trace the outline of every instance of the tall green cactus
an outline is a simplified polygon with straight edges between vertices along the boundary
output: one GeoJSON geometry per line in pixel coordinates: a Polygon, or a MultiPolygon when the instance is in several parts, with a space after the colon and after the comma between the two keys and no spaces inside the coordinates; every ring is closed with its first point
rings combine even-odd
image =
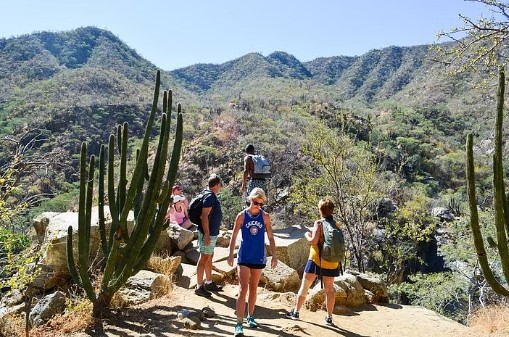
{"type": "MultiPolygon", "coordinates": [[[[495,142],[495,150],[493,158],[493,167],[494,175],[493,179],[494,195],[495,224],[497,235],[497,246],[502,266],[503,272],[506,282],[509,282],[509,258],[507,242],[507,237],[509,234],[509,210],[505,194],[504,171],[502,163],[502,147],[503,111],[505,88],[505,74],[502,68],[499,73],[499,88],[497,94],[497,112],[495,142]]],[[[487,256],[479,223],[475,185],[475,178],[473,152],[473,134],[467,135],[467,187],[471,217],[470,222],[473,234],[475,247],[480,265],[487,282],[495,292],[504,296],[509,296],[509,290],[498,281],[490,267],[487,256]]]]}
{"type": "Polygon", "coordinates": [[[95,166],[95,157],[91,155],[87,175],[87,145],[83,142],[81,150],[80,188],[78,239],[78,266],[73,259],[72,226],[68,227],[67,256],[69,270],[75,282],[83,287],[88,297],[93,302],[93,317],[100,317],[105,309],[109,307],[112,297],[129,278],[143,268],[150,256],[158,239],[160,232],[168,226],[165,217],[171,198],[169,191],[175,180],[182,146],[183,122],[180,104],[177,109],[177,122],[171,160],[165,177],[169,149],[172,91],[164,92],[159,141],[151,171],[149,172],[147,161],[150,137],[155,120],[159,96],[160,80],[160,71],[157,72],[153,103],[141,148],[137,151],[134,171],[129,178],[127,174],[127,151],[128,127],[127,123],[117,129],[117,142],[120,154],[120,168],[118,184],[115,184],[115,135],[110,135],[108,151],[107,179],[108,205],[112,219],[111,227],[108,236],[104,220],[105,194],[106,154],[105,145],[100,147],[98,181],[99,231],[103,256],[103,278],[96,294],[89,272],[90,247],[89,249],[95,166]],[[130,210],[134,210],[136,225],[128,232],[127,219],[130,210]]]}

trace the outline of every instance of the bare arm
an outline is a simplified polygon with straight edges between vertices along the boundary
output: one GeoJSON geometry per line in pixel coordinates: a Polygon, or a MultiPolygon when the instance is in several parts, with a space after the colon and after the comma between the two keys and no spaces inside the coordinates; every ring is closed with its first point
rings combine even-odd
{"type": "Polygon", "coordinates": [[[306,238],[310,243],[314,245],[318,244],[321,236],[322,230],[322,225],[321,221],[315,221],[313,228],[309,231],[304,234],[306,238]]]}
{"type": "Polygon", "coordinates": [[[204,235],[204,242],[207,247],[210,243],[210,237],[209,218],[210,212],[212,211],[212,207],[208,207],[206,208],[202,208],[201,219],[202,224],[202,228],[204,235]]]}
{"type": "Polygon", "coordinates": [[[243,193],[244,192],[246,191],[246,185],[248,177],[251,176],[254,171],[254,164],[252,159],[249,155],[244,158],[244,168],[242,181],[242,185],[241,189],[243,193]]]}
{"type": "Polygon", "coordinates": [[[278,259],[277,261],[276,248],[275,241],[273,235],[270,218],[269,214],[263,212],[264,222],[265,224],[267,237],[269,241],[269,246],[271,253],[272,258],[271,265],[273,269],[277,267],[278,259]]]}
{"type": "Polygon", "coordinates": [[[230,239],[229,248],[229,256],[227,261],[230,266],[233,266],[234,255],[234,251],[237,237],[239,231],[242,225],[244,218],[244,213],[240,212],[236,217],[235,223],[232,234],[230,239]]]}

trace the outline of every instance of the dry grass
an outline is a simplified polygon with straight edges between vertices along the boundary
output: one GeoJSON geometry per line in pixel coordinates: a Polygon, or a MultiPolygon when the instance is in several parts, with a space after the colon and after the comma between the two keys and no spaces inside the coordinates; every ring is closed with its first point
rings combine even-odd
{"type": "MultiPolygon", "coordinates": [[[[94,324],[95,320],[91,316],[92,306],[91,302],[84,299],[71,303],[69,302],[65,313],[54,317],[50,321],[44,325],[30,329],[29,337],[37,337],[58,336],[72,332],[81,331],[94,324]]],[[[21,314],[14,314],[6,316],[0,324],[0,336],[19,337],[25,337],[25,313],[21,314]]]]}
{"type": "Polygon", "coordinates": [[[509,333],[509,304],[498,304],[496,305],[492,305],[479,309],[473,314],[469,320],[469,326],[477,328],[490,333],[509,333]]]}

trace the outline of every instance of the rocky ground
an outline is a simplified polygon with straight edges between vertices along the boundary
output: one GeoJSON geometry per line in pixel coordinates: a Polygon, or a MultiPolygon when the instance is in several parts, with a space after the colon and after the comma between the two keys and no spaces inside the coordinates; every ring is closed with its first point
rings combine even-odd
{"type": "MultiPolygon", "coordinates": [[[[489,333],[476,328],[465,326],[443,317],[432,311],[419,307],[390,304],[382,305],[369,305],[354,310],[344,315],[334,315],[335,326],[331,327],[324,325],[323,320],[325,315],[324,311],[313,312],[302,309],[300,321],[289,320],[284,316],[291,307],[296,294],[290,293],[276,293],[260,288],[255,315],[260,326],[256,329],[245,328],[245,336],[277,336],[288,337],[292,336],[303,337],[315,336],[376,337],[388,337],[392,336],[403,337],[495,337],[508,336],[505,334],[489,333]]],[[[133,308],[119,310],[108,318],[90,325],[84,331],[65,334],[60,334],[57,327],[47,331],[48,335],[71,337],[102,336],[122,336],[147,337],[176,336],[232,336],[235,323],[234,309],[237,289],[235,285],[227,285],[223,292],[217,293],[210,299],[199,297],[190,289],[175,287],[170,295],[133,308]],[[197,330],[186,328],[183,321],[177,317],[178,312],[184,310],[199,310],[208,306],[215,311],[216,316],[212,318],[205,318],[197,330]]]]}

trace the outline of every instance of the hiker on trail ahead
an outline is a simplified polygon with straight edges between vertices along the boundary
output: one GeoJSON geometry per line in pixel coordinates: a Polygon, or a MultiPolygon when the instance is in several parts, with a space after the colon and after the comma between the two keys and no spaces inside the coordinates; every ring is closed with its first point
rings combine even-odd
{"type": "Polygon", "coordinates": [[[330,224],[334,226],[338,226],[333,218],[334,205],[332,201],[327,198],[322,198],[318,204],[318,208],[321,219],[316,221],[310,231],[305,233],[305,238],[311,243],[309,258],[305,267],[300,288],[297,295],[295,307],[285,316],[294,320],[299,319],[299,311],[304,303],[310,287],[315,280],[320,275],[322,279],[326,297],[326,303],[327,315],[325,318],[325,325],[333,325],[332,318],[332,312],[334,308],[335,300],[334,285],[334,278],[340,275],[340,262],[330,262],[320,257],[320,247],[324,241],[324,226],[330,224]]]}
{"type": "Polygon", "coordinates": [[[252,144],[248,144],[245,148],[246,155],[244,158],[244,167],[241,191],[243,195],[249,195],[254,188],[258,187],[267,192],[267,178],[270,173],[270,166],[268,166],[268,174],[255,173],[255,163],[253,159],[257,157],[255,152],[255,148],[252,144]]]}

